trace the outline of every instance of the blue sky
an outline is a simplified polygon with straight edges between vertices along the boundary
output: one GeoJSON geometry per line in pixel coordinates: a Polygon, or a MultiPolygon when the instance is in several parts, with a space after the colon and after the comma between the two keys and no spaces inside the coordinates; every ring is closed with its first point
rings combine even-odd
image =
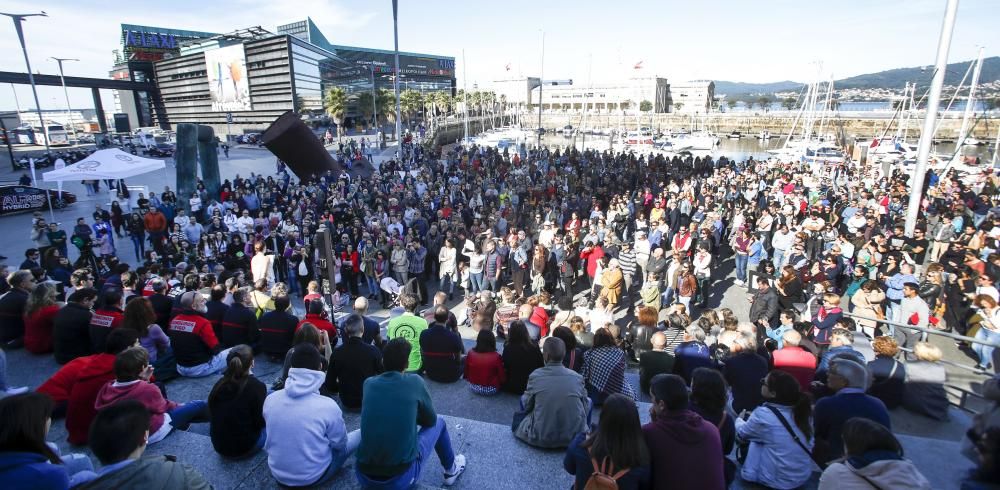
{"type": "MultiPolygon", "coordinates": [[[[642,76],[656,75],[676,81],[701,78],[753,82],[786,80],[807,81],[817,76],[817,61],[822,61],[822,78],[839,78],[892,68],[933,64],[945,0],[714,0],[607,1],[525,0],[480,1],[400,0],[400,50],[456,56],[459,87],[462,82],[464,48],[469,84],[520,75],[537,75],[540,64],[541,31],[545,31],[545,78],[574,80],[578,83],[609,81],[634,75],[633,64],[643,60],[642,76]]],[[[334,44],[392,49],[392,13],[390,0],[240,0],[143,2],[4,0],[0,10],[11,12],[48,11],[49,18],[33,18],[24,25],[33,70],[51,74],[57,71],[51,56],[82,59],[67,66],[67,75],[106,77],[123,23],[223,32],[258,24],[266,29],[310,15],[334,44]]],[[[1000,22],[999,0],[962,0],[949,61],[969,60],[976,56],[977,46],[985,43],[987,56],[1000,54],[996,27],[1000,22]]],[[[0,70],[24,72],[24,62],[10,20],[0,19],[0,70]]],[[[62,89],[42,88],[40,94],[42,108],[63,109],[62,89]]],[[[9,85],[0,87],[0,109],[14,109],[14,99],[9,85]]],[[[89,92],[81,89],[70,92],[74,106],[91,107],[89,92]]],[[[16,89],[22,107],[34,106],[27,86],[16,89]]]]}

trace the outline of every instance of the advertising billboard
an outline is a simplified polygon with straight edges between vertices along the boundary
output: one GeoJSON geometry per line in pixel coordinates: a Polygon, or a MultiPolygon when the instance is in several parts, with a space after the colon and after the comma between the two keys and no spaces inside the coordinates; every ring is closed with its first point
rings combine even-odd
{"type": "MultiPolygon", "coordinates": [[[[53,204],[58,204],[57,202],[60,195],[58,192],[34,187],[22,186],[8,186],[0,187],[0,216],[21,212],[48,209],[48,202],[46,198],[46,192],[49,193],[53,204]]],[[[63,200],[68,203],[75,202],[75,196],[69,193],[63,192],[62,195],[63,200]]]]}
{"type": "Polygon", "coordinates": [[[242,43],[204,52],[205,56],[210,94],[213,111],[219,112],[248,111],[252,110],[250,98],[245,55],[242,43]]]}

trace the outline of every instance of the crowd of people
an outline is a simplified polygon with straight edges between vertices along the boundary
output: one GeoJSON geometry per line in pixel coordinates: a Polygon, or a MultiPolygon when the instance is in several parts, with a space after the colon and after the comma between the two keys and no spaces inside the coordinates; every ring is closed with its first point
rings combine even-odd
{"type": "MultiPolygon", "coordinates": [[[[620,488],[724,488],[736,478],[772,488],[799,488],[821,471],[819,488],[931,488],[892,433],[889,410],[900,406],[939,421],[949,417],[942,352],[924,331],[949,330],[988,342],[960,346],[986,370],[997,366],[990,342],[1000,341],[1000,214],[994,177],[929,176],[922,192],[921,217],[912,238],[902,232],[910,176],[859,165],[656,156],[614,152],[474,148],[429,148],[409,143],[366,178],[330,174],[300,182],[279,166],[278,175],[227,179],[216,195],[201,184],[189,198],[166,189],[94,211],[91,224],[82,217],[69,235],[36,216],[24,264],[6,273],[0,305],[2,347],[52,356],[63,368],[32,392],[6,385],[6,358],[0,358],[0,413],[13,422],[0,429],[0,475],[20,482],[44,473],[54,488],[113,488],[167,475],[178,487],[206,487],[205,477],[172,459],[141,457],[145,448],[194,423],[209,423],[213,448],[225,458],[242,458],[265,450],[272,476],[283,486],[306,486],[330,481],[352,455],[356,479],[365,487],[404,488],[417,480],[432,450],[442,463],[444,485],[455,483],[468,461],[455,451],[423,378],[440,383],[464,383],[476,396],[518,395],[522,405],[512,416],[512,437],[539,448],[566,448],[565,467],[580,488],[613,482],[620,488]],[[86,458],[60,456],[44,438],[51,418],[64,418],[71,444],[88,444],[102,466],[96,471],[86,458]],[[203,399],[178,404],[166,396],[171,379],[222,375],[203,399]],[[284,364],[278,381],[269,387],[253,375],[254,359],[262,356],[284,364]],[[744,318],[721,306],[722,294],[744,296],[751,307],[744,318]],[[385,332],[368,312],[372,301],[392,310],[385,332]],[[641,426],[635,402],[649,395],[651,422],[641,426]],[[361,411],[361,429],[346,431],[344,411],[361,411]],[[136,257],[118,255],[127,236],[136,257]],[[467,351],[462,331],[474,333],[476,345],[467,351]],[[626,374],[637,365],[639,391],[626,374]],[[71,263],[67,243],[81,252],[71,263]],[[328,229],[332,244],[316,239],[328,229]]],[[[971,453],[981,468],[970,480],[994,482],[999,428],[986,417],[970,433],[971,453]]],[[[359,165],[371,153],[347,146],[339,158],[359,165]]]]}

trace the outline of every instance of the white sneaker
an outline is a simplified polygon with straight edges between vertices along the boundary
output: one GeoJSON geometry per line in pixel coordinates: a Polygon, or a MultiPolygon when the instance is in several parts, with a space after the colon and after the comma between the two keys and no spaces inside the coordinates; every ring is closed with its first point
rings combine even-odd
{"type": "Polygon", "coordinates": [[[25,393],[30,389],[27,387],[9,387],[5,390],[0,392],[2,394],[5,396],[9,396],[21,394],[25,393]]]}
{"type": "Polygon", "coordinates": [[[461,474],[463,473],[466,467],[466,457],[460,454],[455,456],[452,472],[445,472],[444,477],[444,485],[449,486],[453,485],[461,474]]]}

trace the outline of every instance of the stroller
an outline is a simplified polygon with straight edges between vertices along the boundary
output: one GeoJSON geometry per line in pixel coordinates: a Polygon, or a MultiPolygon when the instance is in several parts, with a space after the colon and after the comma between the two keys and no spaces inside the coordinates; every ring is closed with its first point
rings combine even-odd
{"type": "Polygon", "coordinates": [[[401,292],[401,288],[398,282],[394,279],[390,277],[384,277],[379,284],[380,289],[386,293],[388,300],[383,302],[383,308],[390,309],[399,305],[399,295],[401,292]]]}

